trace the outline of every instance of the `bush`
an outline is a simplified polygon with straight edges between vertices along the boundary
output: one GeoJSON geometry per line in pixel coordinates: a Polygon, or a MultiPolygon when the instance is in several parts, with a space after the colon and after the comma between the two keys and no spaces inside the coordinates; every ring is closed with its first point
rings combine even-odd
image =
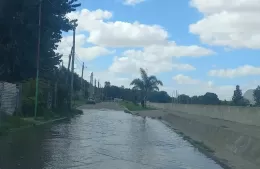
{"type": "Polygon", "coordinates": [[[12,116],[6,115],[2,118],[0,130],[0,135],[4,134],[5,133],[9,130],[15,128],[19,128],[24,126],[28,126],[32,125],[32,123],[24,120],[17,116],[12,116]]]}
{"type": "Polygon", "coordinates": [[[44,120],[48,120],[53,118],[54,117],[54,113],[50,110],[46,109],[42,109],[43,113],[44,120]]]}
{"type": "Polygon", "coordinates": [[[24,100],[23,98],[22,109],[23,115],[26,117],[30,117],[34,116],[34,105],[35,107],[34,103],[35,105],[34,100],[34,98],[25,98],[24,100]]]}

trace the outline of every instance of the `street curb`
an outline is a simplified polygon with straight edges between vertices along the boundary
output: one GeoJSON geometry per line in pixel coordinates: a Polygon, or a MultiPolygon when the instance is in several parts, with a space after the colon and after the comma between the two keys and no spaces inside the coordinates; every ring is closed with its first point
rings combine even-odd
{"type": "Polygon", "coordinates": [[[123,106],[122,107],[124,108],[124,112],[128,114],[131,114],[136,116],[140,116],[140,114],[138,112],[134,113],[134,111],[131,111],[127,108],[123,106]]]}
{"type": "Polygon", "coordinates": [[[44,122],[32,122],[32,125],[22,127],[13,129],[11,129],[7,132],[14,133],[12,132],[17,132],[22,130],[34,127],[41,126],[43,125],[52,123],[60,121],[67,119],[69,118],[67,117],[63,117],[61,118],[55,119],[44,122]]]}

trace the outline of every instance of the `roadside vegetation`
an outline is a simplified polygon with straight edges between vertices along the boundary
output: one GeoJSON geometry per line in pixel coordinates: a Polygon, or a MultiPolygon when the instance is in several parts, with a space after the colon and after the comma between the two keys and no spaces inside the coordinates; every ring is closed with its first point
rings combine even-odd
{"type": "Polygon", "coordinates": [[[252,92],[252,99],[256,103],[250,103],[250,101],[243,97],[242,91],[239,85],[234,86],[234,92],[230,101],[224,100],[219,100],[217,93],[207,92],[203,95],[197,96],[189,96],[185,94],[181,94],[177,93],[172,94],[176,97],[171,97],[167,92],[154,90],[148,92],[144,94],[145,93],[141,90],[142,86],[141,81],[135,79],[135,83],[141,86],[135,88],[135,84],[133,89],[127,88],[123,86],[120,87],[112,85],[108,82],[105,83],[105,87],[103,88],[104,100],[111,100],[114,98],[118,98],[129,101],[135,103],[137,102],[140,103],[145,99],[145,101],[153,102],[158,103],[165,103],[188,104],[192,104],[211,105],[215,105],[238,106],[260,106],[260,86],[257,86],[252,92]]]}
{"type": "Polygon", "coordinates": [[[126,101],[122,101],[118,103],[123,106],[129,110],[131,111],[135,111],[150,110],[154,110],[156,109],[146,106],[147,107],[143,107],[139,104],[136,104],[132,102],[126,101]]]}
{"type": "Polygon", "coordinates": [[[22,118],[14,116],[3,116],[1,120],[2,121],[0,125],[0,136],[6,133],[10,130],[12,129],[24,127],[28,127],[33,125],[33,123],[22,119],[22,118]]]}
{"type": "Polygon", "coordinates": [[[158,80],[156,76],[152,75],[153,76],[148,76],[147,72],[142,68],[140,68],[140,70],[141,78],[134,79],[131,83],[130,85],[134,86],[133,89],[133,90],[137,90],[140,91],[141,97],[141,103],[142,107],[146,107],[147,97],[149,92],[150,93],[155,91],[159,91],[159,87],[157,86],[163,86],[163,83],[159,80],[158,80]]]}
{"type": "Polygon", "coordinates": [[[76,110],[76,107],[84,103],[83,99],[87,98],[87,92],[82,90],[83,86],[87,89],[89,84],[86,80],[83,80],[74,72],[73,91],[72,103],[75,99],[75,105],[71,106],[70,100],[71,68],[63,66],[62,56],[57,50],[58,46],[57,43],[61,42],[63,32],[67,32],[73,30],[77,25],[77,20],[72,20],[66,17],[67,14],[77,9],[80,5],[77,0],[68,1],[66,0],[31,1],[3,0],[0,9],[0,25],[1,29],[0,36],[0,51],[1,53],[0,62],[0,129],[1,133],[17,128],[28,126],[38,123],[82,113],[80,110],[76,110]],[[38,103],[37,113],[35,117],[35,110],[36,77],[37,67],[39,68],[38,103]],[[6,105],[15,105],[16,100],[19,100],[15,112],[6,112],[6,105]],[[17,97],[12,94],[17,92],[11,90],[6,83],[15,85],[21,91],[17,97]],[[39,33],[39,10],[41,2],[41,28],[39,33]],[[38,40],[41,35],[40,45],[37,49],[38,40]],[[5,105],[1,103],[4,95],[5,105]],[[39,51],[39,61],[36,55],[39,51]]]}

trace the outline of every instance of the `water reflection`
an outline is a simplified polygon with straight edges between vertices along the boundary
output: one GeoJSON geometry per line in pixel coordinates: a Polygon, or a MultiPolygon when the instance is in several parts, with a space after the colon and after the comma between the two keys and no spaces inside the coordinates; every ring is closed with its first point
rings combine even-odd
{"type": "Polygon", "coordinates": [[[138,168],[147,169],[157,168],[168,169],[220,169],[220,167],[211,160],[207,158],[199,152],[194,150],[192,146],[163,124],[158,121],[147,118],[145,119],[127,114],[119,111],[97,110],[85,110],[85,114],[58,124],[51,125],[12,134],[0,140],[0,168],[3,169],[36,169],[63,169],[67,168],[80,169],[90,168],[97,169],[134,169],[138,168]]]}

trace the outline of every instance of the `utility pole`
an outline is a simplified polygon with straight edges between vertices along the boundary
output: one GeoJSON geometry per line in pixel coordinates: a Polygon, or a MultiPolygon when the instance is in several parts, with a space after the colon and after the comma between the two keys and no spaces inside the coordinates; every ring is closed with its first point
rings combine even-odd
{"type": "Polygon", "coordinates": [[[76,28],[74,24],[73,33],[73,43],[72,58],[72,68],[71,73],[72,71],[71,78],[71,84],[70,88],[71,86],[70,93],[70,108],[72,108],[72,104],[73,92],[74,75],[74,66],[75,52],[75,30],[76,28]]]}
{"type": "Polygon", "coordinates": [[[38,44],[37,55],[36,64],[37,68],[36,77],[36,82],[35,97],[35,103],[34,118],[38,117],[37,116],[38,104],[38,95],[39,79],[39,66],[40,56],[40,52],[41,36],[41,23],[42,7],[42,0],[40,0],[39,7],[39,16],[38,31],[38,44]]]}
{"type": "Polygon", "coordinates": [[[178,96],[177,89],[176,92],[176,101],[178,105],[178,98],[179,100],[178,96]]]}
{"type": "Polygon", "coordinates": [[[94,89],[93,84],[93,73],[92,71],[90,78],[90,86],[89,84],[90,97],[93,98],[94,97],[93,93],[94,93],[93,87],[94,89]]]}
{"type": "Polygon", "coordinates": [[[173,89],[172,96],[172,105],[173,107],[174,99],[174,91],[173,89]]]}
{"type": "Polygon", "coordinates": [[[96,80],[95,78],[94,85],[95,85],[94,88],[94,95],[96,98],[96,80]]]}
{"type": "Polygon", "coordinates": [[[98,90],[97,94],[98,92],[98,96],[100,99],[100,83],[98,79],[98,87],[97,92],[98,90]]]}
{"type": "Polygon", "coordinates": [[[84,86],[83,84],[84,78],[83,80],[84,74],[84,68],[87,68],[84,66],[84,62],[83,61],[82,69],[81,82],[81,91],[84,92],[84,95],[82,96],[85,96],[85,84],[84,82],[84,86]]]}
{"type": "Polygon", "coordinates": [[[83,85],[83,78],[84,66],[84,61],[82,67],[81,82],[81,89],[83,85]]]}
{"type": "Polygon", "coordinates": [[[67,73],[68,73],[66,79],[66,86],[68,83],[68,78],[70,74],[69,75],[70,70],[70,66],[71,60],[72,55],[73,47],[71,49],[71,53],[69,55],[69,60],[68,64],[67,73]]]}
{"type": "MultiPolygon", "coordinates": [[[[56,79],[55,81],[54,92],[54,106],[56,109],[57,105],[57,94],[58,80],[60,79],[56,79]]],[[[55,75],[57,76],[57,71],[55,71],[55,75]]]]}

